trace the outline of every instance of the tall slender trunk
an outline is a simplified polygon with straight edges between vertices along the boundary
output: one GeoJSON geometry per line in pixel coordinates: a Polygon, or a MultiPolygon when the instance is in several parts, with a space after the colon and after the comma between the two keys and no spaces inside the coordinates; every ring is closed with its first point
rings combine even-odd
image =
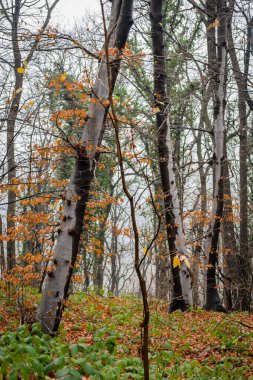
{"type": "MultiPolygon", "coordinates": [[[[144,371],[144,380],[149,380],[149,326],[150,314],[147,285],[145,279],[142,274],[142,267],[146,258],[146,255],[140,256],[140,244],[139,233],[136,214],[136,206],[134,196],[130,193],[126,179],[122,150],[120,138],[119,120],[116,113],[112,93],[110,91],[109,99],[111,110],[110,117],[114,128],[116,143],[118,161],[120,170],[121,180],[123,191],[129,203],[130,209],[131,222],[133,231],[134,243],[134,266],[138,279],[141,291],[143,310],[143,317],[141,325],[141,349],[144,371]]],[[[106,45],[106,56],[108,75],[108,80],[109,88],[111,88],[111,75],[108,67],[109,63],[109,53],[106,45]]],[[[103,13],[103,22],[105,23],[103,13]]],[[[105,25],[103,30],[106,30],[105,25]]]]}
{"type": "Polygon", "coordinates": [[[85,246],[84,246],[82,251],[83,263],[83,270],[84,284],[84,288],[83,286],[84,291],[87,291],[89,287],[90,283],[90,276],[88,262],[88,253],[85,246]]]}
{"type": "MultiPolygon", "coordinates": [[[[0,270],[1,272],[0,279],[2,279],[2,276],[5,270],[5,263],[4,246],[3,241],[4,240],[0,239],[0,270]]],[[[0,235],[4,234],[3,233],[2,221],[2,217],[0,214],[0,235]]]]}
{"type": "MultiPolygon", "coordinates": [[[[7,121],[7,156],[8,162],[7,166],[8,172],[8,181],[9,185],[12,186],[13,180],[16,176],[15,151],[15,125],[20,106],[22,88],[23,84],[23,74],[18,72],[18,70],[22,65],[21,55],[18,42],[18,27],[20,12],[21,0],[15,0],[15,3],[13,11],[12,28],[12,46],[14,58],[14,73],[15,79],[14,90],[7,121]]],[[[16,205],[16,195],[10,186],[8,194],[7,221],[7,234],[10,235],[15,228],[14,220],[16,205]]],[[[7,242],[7,269],[10,270],[14,268],[15,264],[16,249],[15,248],[15,241],[11,237],[7,242]]]]}
{"type": "MultiPolygon", "coordinates": [[[[167,246],[166,225],[165,220],[165,216],[160,213],[164,207],[163,195],[161,189],[162,185],[159,176],[159,169],[156,162],[152,160],[151,167],[153,178],[159,178],[154,184],[154,199],[157,199],[159,202],[157,206],[157,210],[153,210],[153,227],[155,232],[158,227],[157,211],[159,211],[160,215],[163,219],[162,221],[163,229],[161,226],[161,235],[158,242],[154,244],[155,266],[155,297],[162,300],[168,301],[168,299],[170,288],[170,257],[167,246]]],[[[150,155],[151,153],[149,148],[147,145],[147,154],[150,155]]],[[[157,150],[152,141],[153,150],[157,150]]]]}
{"type": "MultiPolygon", "coordinates": [[[[216,271],[218,263],[218,245],[220,232],[221,220],[223,213],[223,183],[225,158],[224,154],[225,134],[224,118],[225,114],[226,96],[227,68],[227,16],[226,0],[217,0],[217,15],[219,23],[217,30],[217,58],[214,65],[215,69],[214,90],[214,96],[213,100],[214,106],[214,142],[213,165],[214,183],[211,221],[209,234],[205,242],[205,251],[208,256],[207,283],[207,291],[205,308],[208,310],[225,311],[221,303],[220,297],[218,292],[216,278],[216,271]]],[[[208,0],[207,6],[214,5],[213,0],[208,0]]],[[[214,29],[217,27],[213,24],[209,24],[208,28],[214,29]]],[[[209,57],[209,65],[210,63],[210,55],[209,57]]]]}
{"type": "Polygon", "coordinates": [[[117,271],[116,256],[118,253],[118,239],[117,234],[113,232],[116,228],[117,218],[116,211],[116,207],[114,207],[113,212],[113,216],[112,220],[113,226],[112,230],[111,243],[111,284],[110,291],[117,296],[118,296],[117,291],[118,286],[117,285],[118,280],[117,271]]]}
{"type": "MultiPolygon", "coordinates": [[[[233,207],[231,190],[229,166],[227,161],[224,166],[224,208],[223,212],[222,233],[223,253],[224,275],[224,304],[227,310],[232,310],[238,297],[238,285],[241,281],[240,276],[240,260],[235,233],[234,224],[233,207]]],[[[227,157],[226,146],[225,148],[225,157],[227,157]]]]}
{"type": "Polygon", "coordinates": [[[105,240],[106,228],[105,223],[101,222],[99,224],[98,239],[99,243],[100,241],[100,245],[102,253],[95,253],[94,264],[94,273],[93,271],[94,279],[94,285],[95,289],[99,292],[103,289],[104,277],[104,261],[105,255],[104,257],[105,251],[105,240]]]}
{"type": "MultiPolygon", "coordinates": [[[[62,315],[67,297],[67,292],[78,252],[83,223],[83,218],[85,212],[91,184],[99,155],[97,148],[101,143],[105,128],[106,119],[108,111],[108,106],[101,106],[109,99],[114,88],[118,73],[121,57],[110,58],[110,84],[109,86],[108,70],[106,57],[104,54],[101,60],[97,79],[91,96],[94,101],[90,103],[88,112],[87,121],[84,128],[82,139],[82,144],[79,150],[71,178],[67,190],[65,203],[63,220],[59,229],[58,237],[54,248],[54,252],[47,278],[47,282],[43,295],[39,313],[39,317],[42,323],[43,331],[51,334],[57,331],[62,315]]],[[[105,42],[110,48],[116,47],[120,51],[125,45],[132,22],[132,8],[133,0],[114,0],[112,6],[110,23],[108,32],[109,40],[105,42]]]]}
{"type": "Polygon", "coordinates": [[[151,0],[150,5],[151,30],[153,51],[154,69],[154,100],[156,115],[156,120],[158,135],[157,139],[160,170],[164,199],[166,228],[172,268],[173,284],[173,290],[172,301],[170,307],[170,312],[179,309],[185,310],[192,302],[192,296],[191,281],[188,268],[183,261],[180,267],[174,265],[174,259],[176,255],[186,256],[186,249],[182,226],[182,218],[179,207],[179,201],[175,179],[172,152],[170,123],[168,113],[167,95],[166,86],[166,63],[165,48],[163,26],[163,10],[164,0],[151,0]]]}
{"type": "MultiPolygon", "coordinates": [[[[239,129],[240,145],[239,155],[240,163],[240,243],[240,247],[239,251],[240,255],[240,262],[237,268],[238,273],[237,278],[241,281],[237,284],[238,288],[238,296],[234,306],[235,309],[244,310],[249,310],[251,299],[250,288],[251,290],[250,279],[250,261],[249,257],[248,218],[248,164],[247,133],[247,117],[246,96],[247,94],[245,81],[247,80],[245,75],[241,71],[235,49],[231,25],[231,21],[228,25],[228,48],[233,70],[233,74],[236,81],[238,92],[239,129]]],[[[230,0],[230,5],[234,3],[230,0]]]]}
{"type": "MultiPolygon", "coordinates": [[[[109,202],[105,209],[103,211],[103,221],[99,222],[98,240],[100,243],[102,254],[96,255],[95,259],[94,284],[98,291],[102,290],[103,288],[104,279],[105,259],[105,248],[106,240],[107,222],[110,215],[111,210],[112,206],[112,202],[109,202]]],[[[113,177],[114,173],[111,169],[109,175],[108,181],[109,179],[109,193],[110,197],[113,197],[114,190],[113,177]]]]}
{"type": "MultiPolygon", "coordinates": [[[[14,78],[15,78],[13,94],[7,119],[7,159],[8,181],[10,188],[8,192],[7,223],[7,235],[9,235],[9,239],[7,241],[7,270],[14,269],[16,257],[15,240],[10,236],[15,228],[15,224],[13,218],[15,216],[16,206],[16,194],[11,188],[13,180],[16,176],[15,147],[15,129],[17,117],[19,112],[23,85],[24,73],[20,69],[26,70],[25,69],[32,59],[40,40],[41,39],[35,39],[26,57],[22,60],[21,52],[19,44],[19,33],[23,33],[19,29],[20,13],[23,4],[21,0],[15,0],[15,1],[11,8],[7,9],[1,4],[2,12],[10,24],[11,30],[11,37],[14,62],[13,69],[14,67],[14,78]]],[[[45,30],[49,23],[52,11],[59,1],[60,0],[55,0],[51,6],[47,6],[47,14],[44,22],[41,28],[41,33],[45,30]]]]}
{"type": "MultiPolygon", "coordinates": [[[[200,223],[197,222],[196,236],[198,240],[193,252],[193,291],[193,302],[194,306],[198,306],[203,305],[203,301],[206,295],[200,293],[201,275],[204,282],[205,280],[205,256],[203,259],[202,250],[202,246],[204,231],[204,224],[203,220],[200,223]]],[[[203,166],[202,143],[202,130],[204,126],[204,115],[206,111],[207,102],[203,99],[201,110],[199,129],[200,129],[197,136],[197,155],[199,164],[200,190],[200,208],[201,214],[203,219],[206,217],[207,211],[207,187],[206,180],[207,174],[203,166]]]]}

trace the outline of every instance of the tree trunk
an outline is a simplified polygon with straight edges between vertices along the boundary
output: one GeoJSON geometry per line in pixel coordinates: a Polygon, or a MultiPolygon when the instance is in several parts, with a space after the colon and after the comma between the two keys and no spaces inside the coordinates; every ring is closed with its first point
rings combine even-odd
{"type": "Polygon", "coordinates": [[[166,240],[162,240],[164,241],[161,241],[157,250],[157,244],[154,245],[155,251],[156,274],[155,293],[155,297],[159,299],[167,301],[168,300],[169,286],[170,277],[169,279],[170,272],[169,269],[170,268],[169,263],[169,259],[168,255],[167,250],[166,240]]]}
{"type": "Polygon", "coordinates": [[[202,219],[201,223],[196,222],[196,232],[197,244],[193,252],[193,306],[203,306],[204,293],[201,298],[200,289],[200,282],[201,284],[200,275],[205,282],[205,257],[203,258],[202,250],[202,246],[204,231],[204,220],[207,214],[207,190],[206,181],[207,173],[204,169],[203,165],[202,144],[202,130],[200,130],[204,128],[204,115],[206,111],[207,102],[203,99],[201,110],[199,129],[200,129],[197,136],[197,154],[199,165],[200,189],[200,208],[202,219]]]}
{"type": "Polygon", "coordinates": [[[118,253],[118,240],[117,233],[113,232],[116,228],[117,218],[116,211],[116,207],[114,207],[113,212],[113,218],[112,222],[113,224],[111,240],[111,283],[110,292],[118,296],[117,291],[118,287],[117,268],[116,260],[116,256],[118,253]]]}
{"type": "MultiPolygon", "coordinates": [[[[210,231],[205,243],[205,251],[208,255],[207,286],[206,302],[205,306],[206,310],[225,311],[221,303],[220,297],[217,289],[216,276],[216,268],[218,264],[218,244],[220,232],[221,220],[223,213],[223,183],[225,158],[224,154],[225,134],[224,118],[225,114],[226,96],[227,66],[227,12],[225,0],[217,0],[217,12],[219,23],[217,30],[217,58],[215,66],[214,99],[214,148],[213,161],[214,187],[210,231]]],[[[213,29],[217,26],[209,24],[207,27],[213,29]]],[[[209,0],[206,5],[213,5],[213,1],[209,0]]]]}
{"type": "Polygon", "coordinates": [[[179,207],[178,195],[175,180],[170,132],[170,123],[168,115],[168,111],[166,85],[166,62],[163,25],[163,6],[166,2],[162,0],[151,0],[150,5],[151,30],[153,50],[154,70],[154,101],[156,116],[156,120],[158,135],[157,139],[160,170],[164,199],[166,228],[172,268],[173,284],[173,290],[172,301],[170,307],[170,312],[179,309],[186,310],[188,306],[192,304],[192,296],[191,281],[188,268],[183,261],[180,266],[174,266],[174,257],[177,255],[182,256],[186,256],[186,249],[182,226],[182,218],[179,207]]]}
{"type": "MultiPolygon", "coordinates": [[[[62,222],[59,231],[58,238],[55,245],[53,257],[48,272],[47,281],[40,307],[39,316],[42,323],[42,327],[44,332],[52,334],[58,329],[67,297],[67,293],[69,285],[79,248],[80,237],[82,231],[83,219],[86,208],[91,182],[93,178],[97,160],[99,156],[97,148],[101,143],[105,128],[106,119],[108,111],[108,105],[101,106],[111,96],[109,89],[113,92],[119,69],[120,59],[120,55],[115,59],[111,58],[110,67],[110,71],[111,82],[109,87],[108,78],[107,63],[105,55],[101,59],[99,71],[91,97],[96,102],[91,102],[89,107],[87,119],[84,129],[82,139],[82,144],[79,150],[71,178],[67,189],[63,221],[62,222]]],[[[132,22],[132,6],[133,0],[114,0],[112,5],[110,25],[108,31],[109,41],[107,41],[109,48],[117,47],[120,51],[125,45],[132,22]]]]}
{"type": "Polygon", "coordinates": [[[106,230],[105,223],[109,215],[109,212],[104,223],[99,223],[98,240],[100,243],[101,251],[103,251],[99,253],[95,252],[94,265],[94,273],[93,271],[94,279],[94,285],[95,289],[99,294],[102,289],[103,289],[104,277],[104,261],[105,255],[104,257],[105,251],[105,236],[106,230]]]}
{"type": "Polygon", "coordinates": [[[239,120],[240,126],[239,130],[240,142],[240,207],[240,258],[237,267],[238,273],[236,277],[241,281],[237,284],[238,288],[238,296],[234,306],[235,309],[244,310],[248,310],[251,302],[250,285],[250,268],[249,249],[248,226],[248,168],[247,135],[247,118],[246,95],[247,94],[245,80],[247,80],[241,70],[236,53],[232,34],[231,21],[228,25],[228,43],[229,53],[232,65],[234,77],[236,81],[238,90],[238,102],[239,120]]]}
{"type": "MultiPolygon", "coordinates": [[[[15,241],[11,236],[15,228],[15,224],[13,218],[15,214],[16,195],[11,187],[16,176],[15,149],[15,130],[16,122],[20,106],[23,83],[23,77],[24,73],[18,69],[25,71],[26,67],[32,59],[40,40],[41,39],[35,39],[25,59],[22,59],[19,43],[20,38],[19,33],[20,33],[19,28],[20,12],[22,8],[23,4],[21,0],[15,0],[15,3],[9,8],[5,8],[1,4],[2,13],[10,23],[11,31],[12,48],[14,60],[14,66],[13,64],[15,81],[13,94],[7,119],[7,159],[8,181],[10,188],[8,192],[7,223],[7,235],[9,235],[9,239],[7,241],[7,270],[14,269],[16,257],[15,241]]],[[[41,27],[41,33],[45,30],[48,25],[52,11],[59,1],[60,0],[54,0],[53,5],[47,7],[47,15],[43,24],[41,27]]]]}
{"type": "MultiPolygon", "coordinates": [[[[7,155],[8,163],[7,167],[8,171],[8,182],[10,186],[10,190],[8,192],[7,223],[7,235],[11,235],[15,228],[15,225],[13,217],[15,216],[16,193],[11,188],[13,181],[16,176],[15,151],[15,125],[20,105],[23,82],[23,73],[19,73],[18,70],[22,65],[22,61],[18,41],[18,27],[21,3],[21,0],[15,0],[12,23],[12,46],[14,58],[14,72],[15,80],[13,96],[7,122],[7,155]]],[[[16,257],[15,241],[11,237],[7,242],[7,270],[13,269],[15,265],[15,255],[16,257]]]]}
{"type": "MultiPolygon", "coordinates": [[[[0,239],[0,268],[1,272],[0,279],[2,279],[2,276],[5,270],[5,264],[4,247],[3,241],[4,240],[0,239]]],[[[0,233],[1,237],[3,234],[2,221],[2,217],[0,214],[0,233]]]]}
{"type": "MultiPolygon", "coordinates": [[[[224,304],[227,310],[232,310],[238,297],[238,285],[240,282],[240,258],[238,250],[237,245],[235,234],[234,225],[233,206],[231,192],[230,179],[229,166],[227,161],[224,166],[224,208],[223,212],[222,233],[223,248],[224,250],[223,254],[224,272],[224,304]]],[[[226,148],[225,146],[225,157],[227,157],[226,148]]]]}
{"type": "Polygon", "coordinates": [[[82,251],[83,263],[83,272],[84,282],[84,286],[83,288],[86,293],[88,289],[90,284],[90,275],[88,263],[88,253],[85,246],[84,246],[82,251]]]}
{"type": "MultiPolygon", "coordinates": [[[[106,240],[107,222],[110,215],[111,210],[112,206],[112,202],[109,202],[103,212],[103,221],[99,222],[98,240],[100,243],[101,250],[100,254],[96,254],[95,260],[94,281],[94,285],[97,290],[100,291],[103,289],[104,278],[105,260],[105,246],[106,240]]],[[[111,170],[110,169],[108,181],[109,179],[109,190],[110,190],[109,194],[112,199],[114,191],[113,176],[113,171],[111,170]]]]}

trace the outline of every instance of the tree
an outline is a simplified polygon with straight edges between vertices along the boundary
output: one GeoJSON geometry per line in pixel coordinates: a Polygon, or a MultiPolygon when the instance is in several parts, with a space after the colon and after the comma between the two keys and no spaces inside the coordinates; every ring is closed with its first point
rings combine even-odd
{"type": "MultiPolygon", "coordinates": [[[[247,104],[247,76],[248,76],[246,66],[244,69],[244,73],[242,72],[235,49],[232,28],[232,12],[228,25],[228,50],[232,65],[233,74],[236,81],[238,96],[239,127],[240,153],[240,244],[239,255],[235,252],[235,262],[228,266],[231,271],[231,286],[233,290],[232,293],[232,305],[235,310],[249,310],[251,300],[250,269],[249,250],[248,231],[248,161],[248,149],[247,104]]],[[[229,3],[232,10],[235,2],[230,0],[229,3]]],[[[249,47],[248,45],[245,55],[248,54],[249,47]]],[[[243,59],[246,63],[247,59],[243,59]]]]}
{"type": "Polygon", "coordinates": [[[224,166],[226,158],[224,154],[224,144],[226,144],[226,135],[224,121],[225,116],[226,94],[227,70],[227,35],[228,9],[224,0],[218,0],[216,4],[214,0],[209,0],[206,7],[208,14],[207,34],[208,44],[208,53],[209,71],[210,79],[213,84],[212,90],[214,94],[213,97],[213,116],[214,128],[213,132],[214,148],[212,163],[213,167],[214,183],[211,220],[210,229],[209,233],[205,240],[205,251],[208,256],[207,283],[206,303],[204,307],[208,310],[224,311],[219,295],[216,284],[216,272],[218,261],[218,245],[221,222],[223,211],[223,205],[224,189],[223,185],[224,175],[224,166]],[[217,31],[217,42],[215,37],[217,31]]]}
{"type": "MultiPolygon", "coordinates": [[[[57,331],[62,315],[67,296],[68,289],[79,248],[80,237],[82,231],[83,219],[89,194],[90,186],[96,167],[96,162],[99,157],[99,152],[97,148],[101,143],[105,128],[106,117],[108,110],[108,99],[112,92],[117,78],[121,58],[120,54],[110,56],[110,69],[107,65],[105,54],[103,54],[101,58],[100,66],[95,84],[92,90],[91,99],[82,138],[82,143],[80,147],[77,147],[77,155],[72,175],[66,193],[66,197],[64,211],[64,216],[59,231],[50,270],[48,270],[47,283],[44,291],[39,313],[39,317],[42,323],[43,331],[51,334],[57,331]],[[108,84],[108,70],[110,70],[111,82],[110,90],[108,84]]],[[[119,1],[114,1],[112,5],[110,23],[108,30],[108,41],[106,41],[112,54],[115,48],[120,52],[124,48],[132,22],[132,0],[124,0],[123,2],[119,1]]]]}
{"type": "MultiPolygon", "coordinates": [[[[25,3],[20,0],[16,0],[10,8],[7,2],[6,4],[1,0],[0,5],[4,21],[7,23],[7,32],[9,27],[11,31],[11,39],[13,58],[13,62],[12,66],[14,79],[13,94],[11,97],[6,119],[7,129],[7,162],[8,182],[11,186],[16,177],[17,164],[15,161],[15,148],[16,132],[15,130],[17,119],[20,109],[24,80],[24,75],[28,65],[30,64],[37,49],[40,41],[39,36],[36,36],[24,56],[20,41],[22,38],[22,28],[20,25],[22,20],[25,16],[22,14],[25,3]]],[[[7,230],[10,235],[15,228],[14,218],[15,214],[16,195],[10,186],[8,193],[7,224],[7,230]]],[[[15,264],[16,249],[15,248],[15,241],[10,237],[7,242],[7,269],[10,270],[14,268],[15,264]]],[[[50,5],[45,1],[46,14],[45,19],[41,27],[40,33],[44,33],[49,23],[52,12],[59,0],[56,0],[50,5]]],[[[35,6],[36,2],[29,4],[30,7],[35,6]]],[[[7,33],[7,39],[9,37],[7,33]]]]}
{"type": "Polygon", "coordinates": [[[173,280],[173,293],[170,308],[170,312],[179,309],[186,310],[192,303],[192,297],[191,280],[188,267],[189,263],[187,257],[184,234],[183,235],[182,216],[180,211],[178,195],[174,171],[174,167],[171,140],[171,134],[166,86],[166,53],[164,47],[163,20],[163,8],[164,2],[161,0],[157,1],[151,1],[150,6],[151,32],[152,38],[154,69],[154,110],[156,114],[157,134],[157,144],[158,148],[160,172],[163,190],[165,219],[167,232],[167,237],[171,260],[173,280]]]}

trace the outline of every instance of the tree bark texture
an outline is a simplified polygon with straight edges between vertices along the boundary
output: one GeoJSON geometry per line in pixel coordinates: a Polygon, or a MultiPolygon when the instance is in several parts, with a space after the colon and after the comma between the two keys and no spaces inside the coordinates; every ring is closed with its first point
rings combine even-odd
{"type": "Polygon", "coordinates": [[[94,268],[93,272],[94,280],[94,285],[95,289],[99,294],[102,289],[103,289],[104,277],[104,255],[106,235],[106,228],[105,223],[108,217],[109,217],[109,212],[105,217],[105,222],[101,222],[99,223],[98,232],[98,241],[99,241],[101,245],[101,249],[102,253],[99,253],[95,252],[94,263],[94,268]]]}
{"type": "MultiPolygon", "coordinates": [[[[217,0],[217,19],[219,23],[217,28],[211,18],[207,28],[208,30],[217,29],[217,58],[214,64],[214,90],[213,102],[214,106],[214,128],[213,132],[214,140],[213,166],[214,182],[211,222],[210,225],[210,230],[205,242],[205,251],[208,256],[207,283],[206,303],[204,307],[208,310],[225,311],[221,303],[220,297],[218,292],[216,278],[216,271],[218,263],[218,246],[221,224],[221,220],[223,213],[223,194],[224,196],[223,183],[225,158],[224,154],[225,134],[224,115],[225,117],[226,95],[227,69],[227,17],[228,10],[226,6],[226,0],[217,0]]],[[[207,9],[212,8],[216,3],[212,0],[207,1],[207,9]]],[[[209,56],[209,66],[215,54],[211,52],[209,56]]],[[[213,44],[213,37],[212,35],[210,44],[213,44]]]]}
{"type": "MultiPolygon", "coordinates": [[[[21,0],[15,0],[15,2],[11,27],[12,27],[12,46],[14,58],[14,70],[15,80],[13,96],[10,106],[7,123],[7,154],[8,162],[7,166],[8,172],[8,183],[11,185],[16,175],[15,152],[15,125],[20,106],[21,97],[23,82],[23,74],[16,71],[22,66],[22,62],[20,50],[18,42],[18,28],[21,4],[21,0]]],[[[7,234],[11,234],[15,228],[15,224],[13,218],[15,215],[16,193],[10,188],[8,192],[7,222],[7,234]]],[[[15,240],[9,239],[7,242],[7,270],[13,269],[15,265],[15,240]]]]}
{"type": "Polygon", "coordinates": [[[207,104],[205,100],[202,102],[202,106],[199,125],[200,129],[197,136],[197,154],[199,165],[200,189],[200,209],[202,217],[202,221],[196,225],[196,238],[198,239],[197,244],[193,251],[193,306],[203,306],[203,301],[205,297],[204,291],[204,287],[201,288],[202,281],[205,282],[205,277],[206,273],[205,266],[205,257],[203,257],[203,253],[202,247],[204,231],[204,220],[207,214],[207,171],[203,168],[202,141],[202,131],[200,130],[204,128],[204,116],[206,109],[207,104]]]}
{"type": "Polygon", "coordinates": [[[172,152],[170,123],[168,113],[167,94],[166,87],[167,83],[165,45],[164,41],[163,22],[163,7],[165,4],[165,0],[151,0],[150,6],[151,29],[154,65],[154,107],[156,114],[156,121],[158,134],[157,139],[159,158],[160,171],[164,198],[165,216],[168,242],[172,267],[173,289],[172,301],[170,307],[170,312],[179,309],[185,310],[188,306],[192,304],[192,297],[191,280],[188,268],[183,261],[180,267],[174,267],[173,262],[175,255],[182,255],[186,256],[186,249],[182,225],[182,217],[180,212],[178,194],[175,179],[172,152]]]}
{"type": "Polygon", "coordinates": [[[231,21],[228,25],[228,43],[229,55],[231,60],[234,77],[236,81],[238,92],[239,129],[240,147],[239,151],[240,169],[240,236],[239,261],[235,264],[238,266],[234,269],[239,273],[236,273],[236,287],[238,287],[238,295],[234,301],[234,309],[245,310],[249,309],[251,300],[250,267],[249,248],[248,225],[248,158],[247,139],[248,141],[247,132],[247,108],[246,104],[247,90],[247,78],[241,71],[235,49],[231,25],[231,21]]]}
{"type": "Polygon", "coordinates": [[[170,284],[170,259],[168,253],[167,247],[166,240],[162,241],[161,241],[159,245],[155,245],[155,251],[154,249],[155,257],[155,263],[156,267],[155,278],[155,297],[159,299],[167,301],[168,299],[169,290],[170,284]]]}
{"type": "MultiPolygon", "coordinates": [[[[3,242],[4,241],[0,240],[0,270],[1,272],[0,279],[2,279],[2,276],[5,270],[6,265],[5,263],[4,246],[3,242]]],[[[3,233],[2,217],[0,214],[0,235],[4,234],[3,233]]]]}
{"type": "MultiPolygon", "coordinates": [[[[241,281],[240,274],[240,260],[235,233],[234,222],[233,207],[231,189],[230,178],[229,165],[227,161],[224,166],[224,205],[222,227],[223,264],[224,270],[224,304],[226,309],[231,311],[234,307],[239,294],[238,293],[238,285],[241,281]]],[[[226,146],[225,149],[225,156],[227,156],[226,151],[226,146]]]]}
{"type": "MultiPolygon", "coordinates": [[[[89,194],[90,187],[96,167],[96,161],[99,156],[97,148],[101,143],[105,128],[106,119],[108,111],[108,106],[103,106],[100,104],[109,99],[113,90],[118,74],[120,62],[120,56],[111,59],[110,66],[110,86],[108,81],[107,62],[104,54],[101,60],[96,82],[91,97],[100,101],[89,105],[87,121],[84,127],[82,139],[82,146],[80,147],[71,178],[67,189],[66,196],[63,219],[59,231],[48,273],[47,280],[39,312],[39,316],[42,326],[44,332],[52,334],[57,331],[62,315],[67,297],[67,292],[78,252],[83,223],[83,219],[89,194]]],[[[108,45],[110,49],[116,47],[120,51],[125,45],[132,22],[132,10],[133,0],[114,0],[112,5],[109,29],[108,32],[108,45]]]]}

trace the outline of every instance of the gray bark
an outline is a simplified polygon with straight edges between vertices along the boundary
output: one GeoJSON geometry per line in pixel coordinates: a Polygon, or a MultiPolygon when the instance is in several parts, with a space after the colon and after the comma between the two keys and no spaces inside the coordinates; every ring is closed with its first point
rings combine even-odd
{"type": "MultiPolygon", "coordinates": [[[[84,127],[81,146],[78,153],[72,175],[67,189],[63,220],[60,227],[58,237],[55,244],[53,257],[48,272],[47,280],[40,307],[39,313],[39,317],[42,323],[43,331],[51,334],[57,331],[62,315],[67,296],[67,293],[73,269],[79,249],[79,243],[82,230],[83,220],[90,189],[90,185],[93,178],[99,153],[96,149],[101,143],[105,128],[106,119],[108,111],[108,106],[103,107],[100,103],[105,101],[110,97],[114,87],[118,73],[120,61],[120,57],[115,60],[111,59],[110,68],[111,86],[109,86],[106,58],[104,54],[101,60],[97,78],[92,94],[92,99],[99,99],[100,102],[94,104],[91,102],[89,107],[87,121],[84,127]]],[[[112,5],[110,23],[108,33],[109,39],[106,43],[109,47],[115,47],[121,50],[125,45],[132,22],[132,8],[133,0],[114,0],[112,5]]]]}
{"type": "Polygon", "coordinates": [[[172,200],[174,220],[174,223],[176,227],[176,232],[174,244],[175,244],[175,251],[181,262],[180,267],[180,278],[182,289],[182,295],[186,305],[193,305],[192,292],[192,282],[191,277],[189,271],[189,261],[187,257],[187,253],[184,233],[183,228],[182,216],[179,202],[179,198],[174,171],[174,165],[172,151],[171,137],[171,133],[169,116],[168,114],[167,121],[167,137],[166,141],[168,149],[168,172],[170,184],[170,192],[172,200]]]}
{"type": "MultiPolygon", "coordinates": [[[[205,252],[208,257],[207,282],[207,291],[205,308],[208,310],[225,311],[221,304],[216,282],[216,269],[218,262],[218,244],[220,232],[221,220],[223,213],[223,183],[225,156],[224,157],[225,131],[224,118],[225,114],[226,96],[227,68],[227,16],[226,0],[217,0],[217,13],[219,20],[219,25],[217,29],[217,58],[215,63],[214,98],[213,100],[214,104],[214,144],[213,163],[214,183],[210,229],[209,233],[205,241],[205,252]]],[[[214,2],[210,0],[210,4],[214,2]]],[[[210,28],[210,23],[208,27],[210,28]]]]}
{"type": "Polygon", "coordinates": [[[170,267],[169,256],[167,252],[167,248],[166,241],[165,239],[158,244],[154,246],[155,262],[156,267],[155,278],[155,297],[159,299],[167,301],[168,299],[170,280],[170,267]]]}
{"type": "Polygon", "coordinates": [[[111,281],[110,292],[116,296],[118,296],[119,282],[119,274],[117,268],[117,261],[116,263],[118,252],[118,238],[117,233],[113,232],[115,228],[116,230],[117,220],[116,207],[114,207],[113,212],[112,220],[113,226],[112,230],[111,243],[111,281]]]}
{"type": "MultiPolygon", "coordinates": [[[[204,290],[201,286],[201,283],[206,281],[205,276],[206,272],[205,267],[205,256],[203,257],[202,245],[204,232],[204,222],[198,223],[197,221],[196,230],[196,238],[198,239],[197,244],[193,251],[193,306],[202,306],[205,297],[204,290]]],[[[206,123],[207,125],[209,120],[204,120],[208,118],[207,111],[207,107],[209,96],[209,88],[204,95],[202,101],[198,135],[196,136],[197,146],[197,155],[199,164],[200,190],[200,195],[201,199],[200,203],[200,207],[202,218],[205,218],[207,214],[207,175],[208,169],[204,170],[203,164],[202,145],[202,138],[203,130],[206,123]]]]}
{"type": "Polygon", "coordinates": [[[164,199],[165,217],[168,243],[172,268],[173,285],[172,300],[170,307],[170,312],[179,309],[185,310],[192,302],[192,294],[190,274],[185,262],[187,260],[186,251],[182,226],[182,218],[180,212],[178,194],[175,180],[171,141],[171,133],[170,122],[168,114],[168,98],[167,89],[166,66],[165,45],[164,41],[163,20],[164,15],[163,6],[166,3],[162,0],[152,0],[150,3],[150,12],[152,43],[154,66],[154,104],[156,111],[157,139],[161,180],[162,184],[164,199]],[[174,265],[174,259],[176,255],[183,259],[180,268],[174,265]]]}
{"type": "Polygon", "coordinates": [[[240,256],[238,250],[236,238],[235,233],[234,222],[233,207],[231,191],[229,166],[227,161],[224,166],[224,208],[223,212],[222,233],[222,243],[224,251],[223,261],[224,271],[224,304],[227,310],[232,310],[238,298],[238,285],[241,281],[240,274],[240,256]]]}
{"type": "MultiPolygon", "coordinates": [[[[238,92],[239,127],[240,147],[239,155],[240,163],[240,238],[239,257],[237,257],[236,267],[233,268],[234,274],[234,281],[238,290],[238,294],[234,302],[234,309],[247,310],[250,308],[251,299],[250,288],[251,290],[249,247],[249,243],[248,228],[249,224],[248,219],[248,147],[247,124],[247,108],[246,104],[247,92],[247,76],[242,73],[238,60],[234,44],[231,23],[228,24],[228,41],[229,53],[232,65],[234,77],[236,81],[238,92]]],[[[231,7],[233,2],[230,0],[231,7]]]]}
{"type": "MultiPolygon", "coordinates": [[[[5,270],[6,264],[5,266],[5,262],[4,247],[3,240],[0,239],[0,268],[1,272],[0,279],[2,279],[2,276],[5,270]]],[[[0,214],[0,235],[4,234],[3,233],[2,222],[2,218],[0,214]]]]}

